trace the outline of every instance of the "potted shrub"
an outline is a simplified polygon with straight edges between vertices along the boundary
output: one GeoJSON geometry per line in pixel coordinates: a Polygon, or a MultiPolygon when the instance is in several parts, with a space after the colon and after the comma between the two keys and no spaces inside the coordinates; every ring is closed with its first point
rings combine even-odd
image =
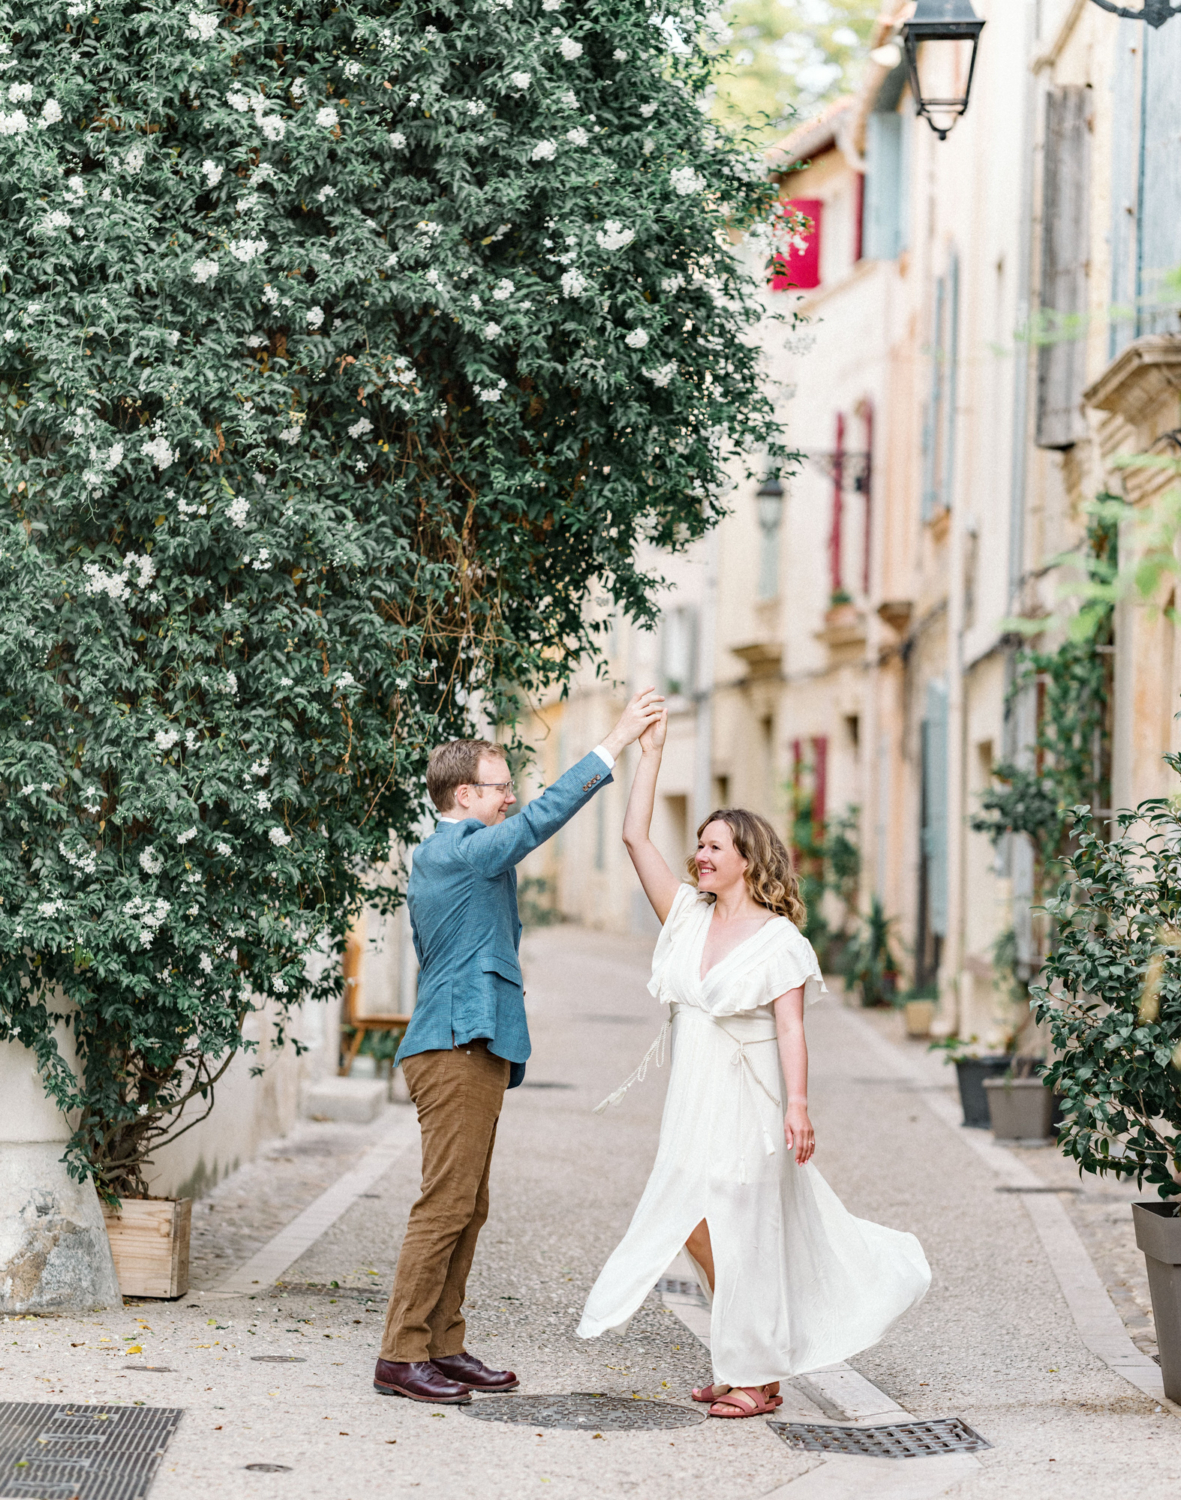
{"type": "Polygon", "coordinates": [[[862,1005],[867,1007],[891,1004],[896,993],[899,974],[899,967],[892,950],[892,930],[895,919],[887,917],[878,896],[873,896],[869,914],[864,918],[846,946],[843,961],[843,975],[848,992],[859,991],[862,1005]]]}
{"type": "Polygon", "coordinates": [[[988,1129],[991,1124],[985,1080],[999,1078],[1008,1072],[1012,1063],[1010,1055],[993,1052],[984,1047],[975,1036],[967,1038],[953,1036],[931,1043],[931,1050],[942,1050],[945,1055],[945,1060],[955,1065],[965,1127],[988,1129]]]}
{"type": "MultiPolygon", "coordinates": [[[[1072,808],[1074,847],[1066,859],[1067,879],[1046,906],[1057,925],[1057,941],[1032,992],[1034,1017],[1048,1028],[1056,1055],[1044,1078],[1062,1097],[1061,1149],[1086,1172],[1132,1179],[1155,1186],[1158,1199],[1132,1205],[1138,1244],[1146,1255],[1165,1394],[1181,1401],[1181,1223],[1176,1204],[1181,1192],[1181,836],[1181,817],[1173,801],[1151,800],[1115,816],[1116,836],[1108,841],[1093,829],[1089,806],[1072,808]]],[[[1179,758],[1170,754],[1168,764],[1180,770],[1179,758]]]]}
{"type": "Polygon", "coordinates": [[[903,1012],[906,1035],[915,1038],[929,1037],[938,1007],[937,985],[932,984],[915,987],[898,998],[897,1003],[903,1012]]]}
{"type": "Polygon", "coordinates": [[[997,1140],[1005,1144],[1045,1145],[1054,1137],[1057,1096],[1045,1084],[1042,1074],[1043,1065],[1031,1057],[1011,1058],[1011,1066],[1000,1076],[986,1077],[983,1081],[991,1127],[997,1140]]]}
{"type": "MultiPolygon", "coordinates": [[[[339,988],[338,954],[361,904],[397,901],[366,877],[418,829],[430,744],[472,732],[468,704],[496,723],[596,655],[602,620],[587,600],[655,619],[659,597],[636,543],[683,548],[723,515],[734,451],[786,456],[750,330],[764,315],[758,270],[729,252],[728,231],[750,230],[757,257],[797,230],[751,141],[717,131],[696,106],[714,61],[704,36],[652,71],[649,8],[622,0],[606,29],[566,16],[583,41],[540,39],[534,8],[451,7],[445,26],[423,33],[421,11],[374,0],[307,13],[264,0],[252,5],[160,8],[24,7],[5,65],[22,90],[0,133],[7,208],[0,220],[0,474],[7,503],[0,529],[0,1033],[35,1050],[45,1087],[75,1127],[66,1160],[112,1204],[146,1198],[151,1153],[202,1118],[231,1059],[270,1025],[281,1042],[290,1009],[339,988]],[[655,113],[642,130],[567,131],[561,98],[577,93],[580,118],[616,119],[620,98],[642,88],[655,113]],[[60,1019],[74,1032],[77,1071],[53,1041],[60,1019]]],[[[167,1224],[169,1286],[179,1285],[183,1210],[151,1209],[167,1224]]]]}

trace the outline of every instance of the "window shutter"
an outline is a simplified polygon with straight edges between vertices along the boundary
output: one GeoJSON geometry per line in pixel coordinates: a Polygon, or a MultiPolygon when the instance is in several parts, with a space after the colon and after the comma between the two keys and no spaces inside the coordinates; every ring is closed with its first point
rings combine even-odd
{"type": "Polygon", "coordinates": [[[1041,323],[1044,340],[1038,351],[1037,445],[1057,449],[1069,447],[1087,434],[1081,407],[1081,394],[1086,382],[1084,328],[1087,295],[1090,89],[1080,86],[1066,86],[1047,93],[1042,213],[1041,323]]]}
{"type": "Polygon", "coordinates": [[[822,199],[790,199],[783,204],[787,210],[801,213],[812,222],[812,228],[802,236],[805,248],[801,250],[792,245],[786,252],[775,255],[775,267],[771,280],[771,290],[776,291],[793,289],[806,291],[820,285],[820,260],[822,199]]]}
{"type": "Polygon", "coordinates": [[[930,928],[934,936],[945,937],[947,930],[948,880],[947,817],[948,787],[948,709],[947,690],[943,681],[932,681],[927,684],[925,717],[922,728],[923,826],[922,832],[923,852],[927,860],[927,893],[930,928]]]}
{"type": "Polygon", "coordinates": [[[1181,29],[1176,26],[1145,34],[1144,80],[1146,97],[1144,113],[1144,181],[1141,230],[1138,334],[1178,332],[1176,293],[1167,286],[1164,279],[1181,265],[1181,46],[1181,29]]]}
{"type": "Polygon", "coordinates": [[[863,254],[870,259],[893,259],[899,255],[903,247],[904,178],[903,171],[903,119],[898,113],[871,113],[867,121],[863,254]]]}

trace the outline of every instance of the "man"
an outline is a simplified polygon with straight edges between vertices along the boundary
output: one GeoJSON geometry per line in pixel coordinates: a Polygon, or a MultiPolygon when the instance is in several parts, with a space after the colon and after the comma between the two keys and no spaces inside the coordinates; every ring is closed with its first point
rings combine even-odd
{"type": "Polygon", "coordinates": [[[610,783],[615,758],[659,716],[663,700],[650,688],[632,698],[611,735],[507,823],[506,811],[516,801],[503,750],[488,741],[458,741],[435,748],[428,763],[427,790],[440,815],[438,829],[416,849],[407,897],[413,938],[420,965],[418,996],[413,1017],[397,1056],[420,1119],[423,1163],[421,1195],[412,1208],[392,1290],[374,1383],[378,1392],[442,1404],[469,1403],[472,1389],[506,1392],[519,1384],[513,1372],[490,1370],[464,1348],[465,1324],[461,1309],[479,1231],[488,1216],[490,1163],[504,1091],[521,1083],[530,1049],[518,952],[521,929],[516,902],[516,863],[560,829],[598,790],[610,783]]]}

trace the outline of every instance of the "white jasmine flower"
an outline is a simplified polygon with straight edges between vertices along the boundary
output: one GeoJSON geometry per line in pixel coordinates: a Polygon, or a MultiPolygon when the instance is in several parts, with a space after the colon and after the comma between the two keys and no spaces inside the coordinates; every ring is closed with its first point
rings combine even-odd
{"type": "Polygon", "coordinates": [[[53,210],[42,220],[40,226],[43,231],[51,236],[59,229],[70,227],[72,222],[68,214],[61,210],[53,210]]]}
{"type": "Polygon", "coordinates": [[[137,175],[142,168],[146,159],[146,149],[141,146],[135,146],[128,152],[123,161],[123,169],[131,175],[137,175]]]}
{"type": "Polygon", "coordinates": [[[336,688],[344,690],[356,686],[356,680],[351,672],[345,671],[336,682],[336,688]]]}
{"type": "Polygon", "coordinates": [[[74,195],[79,200],[85,196],[85,186],[80,175],[75,174],[69,177],[66,182],[65,187],[66,191],[74,195]]]}
{"type": "Polygon", "coordinates": [[[615,61],[623,62],[628,60],[629,54],[626,50],[617,48],[613,53],[613,57],[615,61]]]}
{"type": "Polygon", "coordinates": [[[526,71],[516,71],[510,74],[510,82],[514,88],[523,91],[529,88],[532,80],[532,74],[526,71]]]}
{"type": "Polygon", "coordinates": [[[109,201],[111,198],[111,190],[109,186],[106,186],[100,194],[100,199],[103,201],[109,201]]]}
{"type": "Polygon", "coordinates": [[[277,847],[285,847],[291,843],[291,836],[281,827],[277,825],[271,828],[268,832],[268,837],[271,843],[277,847]]]}
{"type": "Polygon", "coordinates": [[[202,971],[207,974],[212,973],[213,967],[213,963],[211,957],[207,954],[202,954],[199,959],[199,966],[202,971]]]}
{"type": "Polygon", "coordinates": [[[252,763],[249,769],[249,774],[256,777],[260,778],[269,774],[270,767],[269,760],[259,760],[252,763]]]}
{"type": "Polygon", "coordinates": [[[4,342],[12,342],[16,336],[14,330],[10,329],[5,329],[3,336],[4,342]]]}
{"type": "Polygon", "coordinates": [[[223,858],[228,858],[232,856],[232,851],[229,845],[223,841],[219,841],[215,847],[216,853],[223,858]]]}
{"type": "Polygon", "coordinates": [[[156,875],[162,870],[162,858],[156,853],[153,845],[148,845],[140,854],[138,858],[139,865],[148,875],[156,875]]]}
{"type": "Polygon", "coordinates": [[[589,143],[589,136],[586,130],[581,127],[575,127],[566,132],[565,139],[577,147],[586,147],[589,143]]]}
{"type": "Polygon", "coordinates": [[[485,340],[491,341],[497,338],[502,334],[502,326],[493,321],[489,321],[482,330],[482,335],[485,340]]]}
{"type": "Polygon", "coordinates": [[[62,111],[59,103],[55,98],[49,97],[43,103],[39,124],[44,128],[59,122],[62,117],[62,111]]]}
{"type": "Polygon", "coordinates": [[[321,306],[314,306],[306,311],[306,319],[309,329],[315,329],[320,327],[324,320],[324,312],[321,306]]]}
{"type": "Polygon", "coordinates": [[[49,918],[55,916],[63,909],[64,903],[61,899],[55,899],[47,902],[39,903],[37,909],[40,916],[49,918]]]}
{"type": "Polygon", "coordinates": [[[336,196],[336,188],[329,184],[325,184],[318,192],[316,196],[320,202],[324,202],[328,198],[336,196]]]}
{"type": "Polygon", "coordinates": [[[205,258],[194,261],[192,268],[193,280],[198,284],[203,284],[208,281],[215,279],[218,274],[219,266],[217,260],[212,258],[205,258]]]}
{"type": "Polygon", "coordinates": [[[163,434],[158,434],[144,443],[143,450],[144,454],[151,459],[158,469],[162,471],[168,468],[175,460],[176,456],[163,434]]]}
{"type": "Polygon", "coordinates": [[[263,135],[270,141],[278,141],[284,138],[286,127],[285,121],[278,116],[270,115],[261,119],[261,127],[263,135]]]}
{"type": "Polygon", "coordinates": [[[108,452],[105,462],[105,465],[108,470],[114,470],[123,459],[124,455],[124,447],[122,443],[116,442],[112,446],[108,452]]]}
{"type": "Polygon", "coordinates": [[[483,101],[475,100],[467,101],[466,110],[469,116],[478,117],[486,113],[487,106],[483,101]]]}
{"type": "Polygon", "coordinates": [[[24,133],[28,127],[28,120],[23,111],[17,109],[8,114],[0,112],[0,135],[14,136],[24,133]]]}
{"type": "Polygon", "coordinates": [[[390,145],[396,150],[400,150],[404,149],[407,143],[405,135],[400,131],[396,130],[390,132],[388,138],[390,145]]]}
{"type": "Polygon", "coordinates": [[[293,679],[286,677],[280,678],[280,687],[289,687],[294,685],[293,679]]]}
{"type": "Polygon", "coordinates": [[[571,268],[564,272],[561,278],[561,289],[564,296],[571,298],[579,297],[585,292],[588,283],[584,275],[576,269],[571,268]]]}
{"type": "MultiPolygon", "coordinates": [[[[93,814],[98,814],[101,810],[101,805],[103,798],[103,791],[96,786],[91,786],[83,792],[82,803],[85,810],[93,814]]],[[[22,794],[26,791],[22,787],[22,794]]]]}
{"type": "Polygon", "coordinates": [[[172,748],[180,739],[179,733],[171,728],[155,732],[154,742],[161,751],[166,752],[172,748]]]}
{"type": "Polygon", "coordinates": [[[363,416],[348,428],[348,432],[349,436],[355,439],[360,437],[373,429],[373,424],[368,418],[363,416]]]}
{"type": "Polygon", "coordinates": [[[208,187],[213,188],[219,183],[224,173],[224,167],[207,158],[202,162],[200,171],[205,175],[208,187]]]}
{"type": "Polygon", "coordinates": [[[556,11],[561,8],[562,0],[543,0],[542,10],[546,12],[556,11]]]}
{"type": "Polygon", "coordinates": [[[192,826],[177,836],[176,842],[182,846],[196,838],[198,830],[195,826],[192,826]]]}
{"type": "Polygon", "coordinates": [[[185,732],[185,741],[186,747],[190,750],[195,750],[197,747],[197,733],[195,729],[191,728],[185,732]]]}
{"type": "Polygon", "coordinates": [[[292,445],[299,441],[301,434],[301,429],[297,426],[293,426],[281,430],[279,434],[280,439],[292,445]]]}
{"type": "Polygon", "coordinates": [[[337,110],[331,106],[323,106],[318,111],[315,118],[316,125],[326,129],[330,129],[337,126],[339,118],[337,110]]]}
{"type": "MultiPolygon", "coordinates": [[[[260,348],[267,344],[267,340],[263,335],[254,334],[247,337],[246,342],[247,346],[251,348],[260,348]]],[[[252,409],[248,410],[245,406],[243,409],[244,415],[252,415],[252,409]]],[[[247,403],[247,407],[252,407],[252,403],[247,403]]]]}
{"type": "Polygon", "coordinates": [[[656,102],[649,102],[640,106],[640,112],[643,118],[650,118],[655,112],[658,106],[656,102]]]}
{"type": "Polygon", "coordinates": [[[437,239],[441,232],[441,224],[437,221],[424,220],[418,222],[416,226],[417,230],[432,239],[437,239]]]}
{"type": "Polygon", "coordinates": [[[478,294],[472,293],[469,298],[469,302],[472,307],[478,310],[482,308],[482,301],[478,294]]]}
{"type": "Polygon", "coordinates": [[[274,992],[278,994],[283,994],[287,993],[287,985],[283,979],[277,975],[272,978],[272,987],[274,992]]]}
{"type": "Polygon", "coordinates": [[[534,145],[531,155],[531,161],[552,160],[556,154],[556,142],[544,139],[539,141],[534,145]]]}
{"type": "Polygon", "coordinates": [[[675,191],[681,196],[685,196],[702,191],[706,185],[705,179],[694,169],[687,165],[673,170],[670,174],[669,180],[675,191]]]}
{"type": "Polygon", "coordinates": [[[346,78],[350,79],[354,79],[358,77],[362,70],[362,64],[354,58],[346,63],[343,70],[346,78]]]}
{"type": "Polygon", "coordinates": [[[267,241],[261,238],[257,239],[245,238],[229,242],[228,249],[235,258],[244,263],[248,263],[267,249],[267,241]]]}
{"type": "Polygon", "coordinates": [[[263,288],[262,297],[264,301],[273,307],[278,305],[279,299],[279,293],[277,288],[269,283],[263,288]]]}
{"type": "Polygon", "coordinates": [[[559,96],[559,102],[565,106],[572,109],[578,107],[578,101],[577,97],[573,91],[568,89],[563,94],[559,96]]]}
{"type": "Polygon", "coordinates": [[[10,86],[8,96],[10,102],[31,102],[33,90],[31,83],[18,83],[10,86]]]}
{"type": "Polygon", "coordinates": [[[663,366],[650,369],[646,369],[642,372],[656,387],[665,387],[669,385],[676,373],[676,364],[671,362],[663,366]]]}
{"type": "Polygon", "coordinates": [[[506,278],[502,278],[497,284],[492,293],[493,300],[498,301],[507,301],[513,294],[514,289],[512,281],[506,278]]]}
{"type": "Polygon", "coordinates": [[[291,86],[291,94],[297,100],[303,97],[306,86],[306,80],[302,79],[295,79],[291,86]]]}
{"type": "Polygon", "coordinates": [[[604,222],[603,228],[596,233],[596,240],[600,247],[606,250],[611,251],[625,247],[635,239],[635,233],[633,229],[623,227],[619,221],[613,220],[608,220],[604,222]]]}
{"type": "Polygon", "coordinates": [[[190,10],[188,18],[189,25],[184,34],[188,39],[196,39],[207,42],[211,40],[217,31],[220,19],[217,15],[190,10]]]}
{"type": "Polygon", "coordinates": [[[476,387],[476,394],[482,401],[490,403],[499,402],[508,382],[502,377],[495,386],[484,388],[476,387]]]}
{"type": "Polygon", "coordinates": [[[256,793],[255,801],[259,811],[264,812],[270,810],[271,806],[271,798],[266,790],[261,790],[256,793]]]}
{"type": "Polygon", "coordinates": [[[678,273],[671,276],[663,278],[660,283],[661,290],[670,294],[674,294],[685,286],[685,279],[678,273]]]}
{"type": "Polygon", "coordinates": [[[228,517],[233,525],[240,529],[244,529],[250,508],[250,503],[245,497],[239,496],[232,501],[227,511],[228,517]]]}
{"type": "Polygon", "coordinates": [[[624,342],[627,346],[636,349],[641,349],[647,346],[649,339],[648,333],[642,329],[636,329],[626,335],[624,342]]]}
{"type": "Polygon", "coordinates": [[[235,111],[244,113],[251,108],[251,100],[247,94],[237,89],[233,89],[225,94],[226,103],[235,111]]]}
{"type": "Polygon", "coordinates": [[[573,61],[580,57],[584,50],[582,44],[568,37],[562,40],[559,47],[562,57],[567,61],[573,61]]]}
{"type": "Polygon", "coordinates": [[[230,671],[225,674],[224,690],[232,696],[236,696],[238,689],[238,681],[235,673],[230,671]]]}

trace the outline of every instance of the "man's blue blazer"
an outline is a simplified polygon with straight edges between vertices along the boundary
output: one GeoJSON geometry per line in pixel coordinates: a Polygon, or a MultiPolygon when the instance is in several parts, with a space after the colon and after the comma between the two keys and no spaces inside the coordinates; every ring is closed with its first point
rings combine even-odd
{"type": "Polygon", "coordinates": [[[423,1051],[451,1048],[477,1038],[487,1038],[491,1052],[511,1062],[509,1088],[521,1083],[530,1049],[518,952],[521,932],[516,895],[516,864],[561,828],[612,777],[604,760],[592,751],[515,816],[489,828],[474,818],[458,823],[443,823],[415,850],[407,897],[414,944],[420,966],[417,999],[412,1019],[397,1055],[397,1062],[423,1051]]]}

